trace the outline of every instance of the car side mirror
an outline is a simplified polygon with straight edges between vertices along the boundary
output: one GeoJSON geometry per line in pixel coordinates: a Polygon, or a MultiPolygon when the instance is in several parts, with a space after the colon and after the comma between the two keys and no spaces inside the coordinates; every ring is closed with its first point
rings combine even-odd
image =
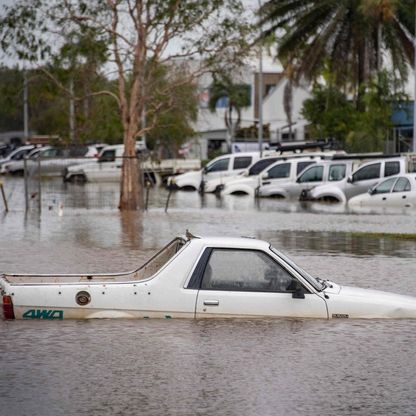
{"type": "Polygon", "coordinates": [[[262,174],[261,177],[263,179],[268,179],[269,178],[269,174],[270,173],[266,172],[262,174]]]}
{"type": "Polygon", "coordinates": [[[347,179],[348,184],[349,183],[353,183],[354,182],[353,177],[352,175],[349,175],[347,179]]]}
{"type": "Polygon", "coordinates": [[[301,178],[299,176],[296,180],[296,183],[300,183],[301,182],[301,178]]]}
{"type": "Polygon", "coordinates": [[[375,188],[370,188],[368,191],[368,192],[370,195],[374,195],[376,192],[375,188]]]}
{"type": "Polygon", "coordinates": [[[304,299],[305,297],[305,293],[307,293],[307,292],[300,282],[294,279],[293,279],[287,289],[293,291],[292,296],[292,298],[297,299],[304,299]]]}

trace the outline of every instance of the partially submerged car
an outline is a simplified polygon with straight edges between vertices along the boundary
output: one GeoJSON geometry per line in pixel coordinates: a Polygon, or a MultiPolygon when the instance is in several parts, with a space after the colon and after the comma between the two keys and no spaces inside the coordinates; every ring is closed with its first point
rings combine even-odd
{"type": "MultiPolygon", "coordinates": [[[[303,199],[318,201],[335,202],[345,203],[351,198],[357,195],[367,192],[368,189],[376,184],[384,177],[388,177],[407,172],[409,168],[408,163],[405,157],[395,157],[391,158],[382,158],[364,163],[360,162],[359,167],[355,165],[347,165],[346,173],[340,179],[335,181],[325,180],[320,183],[315,183],[315,186],[304,189],[303,199]],[[351,172],[351,168],[355,169],[351,172]]],[[[349,163],[346,161],[339,160],[338,163],[349,163]]]]}
{"type": "Polygon", "coordinates": [[[253,163],[260,159],[260,152],[245,152],[243,153],[236,153],[223,155],[216,158],[211,161],[201,170],[183,173],[183,174],[169,177],[167,183],[168,187],[172,189],[183,190],[198,190],[206,192],[214,192],[216,189],[217,183],[212,187],[205,189],[205,184],[207,181],[216,180],[220,184],[222,179],[232,175],[238,174],[242,172],[253,163]]]}
{"type": "Polygon", "coordinates": [[[3,298],[3,313],[5,319],[43,319],[140,318],[288,317],[301,318],[416,318],[416,298],[378,291],[342,286],[332,282],[313,277],[266,242],[249,238],[220,238],[212,237],[200,238],[187,233],[187,238],[177,237],[137,270],[125,273],[66,275],[53,274],[45,275],[4,274],[0,276],[0,287],[3,298]]]}
{"type": "Polygon", "coordinates": [[[23,157],[18,160],[14,160],[4,163],[1,167],[2,173],[17,175],[23,175],[25,167],[25,157],[26,159],[26,167],[31,172],[37,171],[40,166],[41,176],[61,176],[63,171],[70,166],[75,164],[88,163],[98,154],[97,149],[91,145],[86,146],[70,147],[69,148],[48,146],[35,148],[23,157]]]}
{"type": "Polygon", "coordinates": [[[381,209],[386,208],[416,208],[416,173],[413,174],[409,174],[391,177],[381,182],[369,189],[367,193],[358,195],[352,198],[348,201],[348,205],[353,208],[357,207],[372,208],[377,208],[381,209]]]}
{"type": "Polygon", "coordinates": [[[221,195],[237,195],[246,194],[251,196],[255,196],[261,186],[266,187],[270,190],[282,189],[282,184],[286,184],[289,182],[294,182],[298,174],[310,165],[315,163],[321,159],[321,156],[309,155],[311,156],[284,158],[277,159],[274,163],[267,166],[260,172],[256,174],[244,176],[225,183],[224,187],[221,192],[221,195]]]}

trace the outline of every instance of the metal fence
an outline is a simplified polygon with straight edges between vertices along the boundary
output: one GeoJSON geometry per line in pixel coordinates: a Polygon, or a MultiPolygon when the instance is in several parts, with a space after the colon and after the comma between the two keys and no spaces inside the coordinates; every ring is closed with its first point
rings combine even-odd
{"type": "MultiPolygon", "coordinates": [[[[9,173],[14,176],[14,181],[23,181],[24,204],[26,210],[48,210],[60,213],[64,208],[109,209],[116,209],[119,204],[122,157],[111,159],[110,163],[100,162],[95,159],[85,159],[81,165],[78,158],[62,158],[27,160],[22,161],[22,166],[9,173]]],[[[191,166],[188,159],[174,162],[161,161],[139,160],[142,174],[140,178],[145,193],[144,200],[148,200],[149,189],[162,185],[167,176],[178,172],[182,169],[188,170],[191,166]]]]}

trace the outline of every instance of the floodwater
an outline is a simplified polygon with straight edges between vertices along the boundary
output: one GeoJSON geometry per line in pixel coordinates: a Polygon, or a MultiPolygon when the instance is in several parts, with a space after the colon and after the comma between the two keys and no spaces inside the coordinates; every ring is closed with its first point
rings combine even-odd
{"type": "MultiPolygon", "coordinates": [[[[245,319],[241,320],[148,320],[42,321],[0,321],[0,415],[23,415],[401,415],[416,415],[416,320],[343,320],[245,319]]],[[[150,191],[148,212],[121,214],[111,206],[117,198],[117,186],[69,187],[58,193],[47,192],[42,196],[49,202],[40,215],[35,208],[25,215],[18,182],[8,182],[5,191],[10,198],[11,212],[0,217],[0,270],[14,272],[77,272],[120,271],[134,268],[176,235],[184,233],[187,227],[193,234],[239,236],[252,236],[267,240],[313,274],[342,284],[368,287],[416,296],[416,241],[364,236],[359,232],[400,233],[416,233],[416,212],[349,213],[344,208],[263,200],[256,203],[249,198],[231,196],[223,201],[210,194],[202,198],[195,193],[174,193],[171,198],[168,213],[164,212],[167,194],[163,189],[150,191]],[[106,207],[98,206],[92,196],[99,188],[110,202],[106,207]]]]}

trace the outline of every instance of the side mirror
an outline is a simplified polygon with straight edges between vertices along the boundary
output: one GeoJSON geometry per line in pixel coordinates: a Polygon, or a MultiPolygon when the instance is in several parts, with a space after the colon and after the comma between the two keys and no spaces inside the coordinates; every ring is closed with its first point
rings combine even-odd
{"type": "Polygon", "coordinates": [[[375,187],[374,189],[373,187],[369,189],[368,192],[370,195],[374,195],[376,192],[375,187]]]}
{"type": "Polygon", "coordinates": [[[301,178],[299,176],[296,180],[296,183],[300,183],[301,182],[301,178]]]}
{"type": "Polygon", "coordinates": [[[292,296],[292,298],[297,299],[304,299],[305,297],[305,293],[307,293],[306,289],[300,284],[300,282],[294,279],[293,279],[291,283],[289,285],[287,289],[287,290],[291,290],[293,291],[292,296]]]}
{"type": "Polygon", "coordinates": [[[270,173],[266,172],[261,175],[261,179],[268,179],[269,178],[269,174],[270,173]]]}
{"type": "Polygon", "coordinates": [[[352,175],[349,175],[347,179],[348,184],[349,183],[353,183],[354,182],[353,177],[352,175]]]}

